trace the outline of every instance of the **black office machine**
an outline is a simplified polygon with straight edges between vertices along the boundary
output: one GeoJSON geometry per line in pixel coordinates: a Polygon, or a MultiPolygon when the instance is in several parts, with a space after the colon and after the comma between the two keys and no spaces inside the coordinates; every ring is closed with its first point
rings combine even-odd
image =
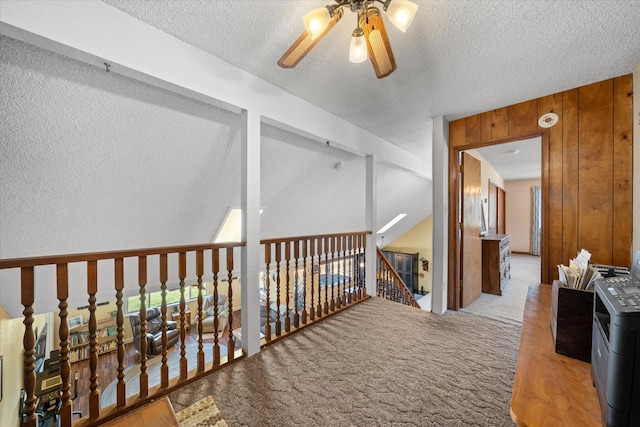
{"type": "Polygon", "coordinates": [[[629,274],[621,274],[596,280],[595,289],[592,346],[592,378],[597,390],[603,418],[603,424],[607,426],[640,426],[640,250],[635,257],[629,274]]]}

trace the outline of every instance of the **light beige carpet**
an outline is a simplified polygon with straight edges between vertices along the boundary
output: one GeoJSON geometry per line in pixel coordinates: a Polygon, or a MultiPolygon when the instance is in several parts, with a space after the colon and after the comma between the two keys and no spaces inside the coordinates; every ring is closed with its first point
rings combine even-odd
{"type": "Polygon", "coordinates": [[[175,409],[180,410],[207,396],[213,396],[230,426],[513,426],[509,410],[519,342],[520,327],[463,312],[450,312],[445,315],[437,315],[374,297],[261,350],[259,354],[244,359],[168,395],[175,409]]]}

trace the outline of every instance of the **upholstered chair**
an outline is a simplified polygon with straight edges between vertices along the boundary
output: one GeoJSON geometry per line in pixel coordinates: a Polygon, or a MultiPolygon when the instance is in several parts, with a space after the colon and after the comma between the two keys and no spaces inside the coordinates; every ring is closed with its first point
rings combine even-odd
{"type": "MultiPolygon", "coordinates": [[[[203,317],[202,321],[203,327],[203,333],[213,333],[215,329],[214,317],[215,309],[214,295],[207,295],[203,301],[203,317]]],[[[218,311],[218,328],[217,332],[222,333],[227,326],[229,309],[228,304],[228,298],[225,294],[220,294],[217,301],[218,311]]]]}

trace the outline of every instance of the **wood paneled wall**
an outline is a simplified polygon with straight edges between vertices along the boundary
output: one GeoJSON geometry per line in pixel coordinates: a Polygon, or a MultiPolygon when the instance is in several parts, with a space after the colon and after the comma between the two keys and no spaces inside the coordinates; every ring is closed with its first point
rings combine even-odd
{"type": "MultiPolygon", "coordinates": [[[[549,283],[557,276],[556,264],[566,263],[583,247],[593,254],[592,260],[598,263],[629,266],[631,260],[632,218],[632,98],[632,74],[623,76],[486,112],[451,122],[449,138],[450,162],[450,233],[449,237],[450,259],[456,261],[458,246],[458,185],[457,162],[459,151],[542,135],[543,240],[542,267],[542,282],[549,283]],[[558,113],[559,122],[548,130],[538,127],[538,118],[548,112],[558,113]]],[[[449,308],[458,308],[456,265],[451,265],[449,275],[449,308]]]]}

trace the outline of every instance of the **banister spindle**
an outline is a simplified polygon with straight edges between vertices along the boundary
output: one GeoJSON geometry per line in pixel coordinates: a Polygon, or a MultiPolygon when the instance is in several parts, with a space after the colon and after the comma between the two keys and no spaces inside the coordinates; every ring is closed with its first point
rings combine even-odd
{"type": "Polygon", "coordinates": [[[219,321],[218,317],[219,313],[218,303],[218,280],[220,257],[219,249],[215,248],[212,251],[212,262],[213,284],[214,323],[214,339],[213,354],[214,366],[220,366],[220,350],[218,329],[219,325],[219,321]]]}
{"type": "Polygon", "coordinates": [[[347,303],[350,304],[353,302],[353,295],[352,286],[354,281],[355,271],[354,267],[355,263],[355,256],[353,250],[354,244],[353,246],[354,236],[349,234],[348,239],[348,244],[349,266],[349,289],[347,303]]]}
{"type": "Polygon", "coordinates": [[[36,375],[34,371],[35,367],[35,357],[34,353],[35,337],[33,329],[33,305],[35,297],[34,280],[34,267],[21,267],[21,302],[24,307],[23,311],[25,330],[23,338],[24,358],[24,387],[26,395],[23,425],[25,427],[35,427],[39,424],[36,412],[36,400],[35,391],[36,375]]]}
{"type": "Polygon", "coordinates": [[[343,273],[342,275],[343,279],[342,288],[342,295],[341,302],[342,306],[347,306],[347,295],[346,291],[347,281],[347,242],[348,236],[342,236],[341,246],[342,250],[342,269],[343,273]]]}
{"type": "Polygon", "coordinates": [[[299,251],[300,241],[297,240],[293,242],[294,246],[293,249],[294,255],[294,319],[294,327],[298,328],[300,324],[300,316],[299,311],[301,308],[298,303],[299,297],[299,284],[298,265],[299,251]]]}
{"type": "Polygon", "coordinates": [[[336,248],[336,240],[334,236],[329,238],[331,258],[331,291],[330,310],[331,312],[335,311],[336,305],[335,301],[334,288],[335,288],[334,283],[334,276],[336,276],[334,273],[335,262],[335,258],[334,256],[336,248]]]}
{"type": "Polygon", "coordinates": [[[265,247],[265,285],[266,289],[265,306],[266,322],[264,326],[265,328],[265,338],[267,342],[271,341],[270,308],[270,274],[271,252],[271,244],[266,242],[265,247]]]}
{"type": "Polygon", "coordinates": [[[205,360],[203,348],[203,340],[202,336],[203,332],[202,321],[202,308],[203,302],[202,291],[203,285],[202,277],[204,273],[204,250],[200,250],[196,252],[196,270],[198,290],[197,302],[198,306],[197,312],[198,326],[197,324],[198,340],[197,367],[197,372],[203,372],[204,370],[205,360]]]}
{"type": "MultiPolygon", "coordinates": [[[[310,320],[314,322],[316,313],[314,304],[315,292],[314,286],[315,282],[315,265],[316,243],[316,239],[310,239],[309,244],[309,253],[311,265],[311,278],[310,301],[310,308],[309,312],[310,320]]],[[[319,274],[319,268],[318,271],[319,274]]]]}
{"type": "Polygon", "coordinates": [[[123,408],[126,404],[126,387],[124,369],[125,371],[124,360],[125,351],[124,340],[124,323],[123,302],[124,276],[124,265],[123,258],[116,258],[114,265],[114,272],[116,295],[116,299],[117,313],[116,317],[117,333],[117,358],[118,362],[117,373],[117,408],[123,408]]]}
{"type": "Polygon", "coordinates": [[[290,311],[290,249],[290,241],[286,241],[285,244],[285,253],[284,253],[286,274],[285,275],[286,287],[286,291],[285,298],[286,306],[285,331],[289,333],[291,324],[289,315],[290,311]]]}
{"type": "Polygon", "coordinates": [[[342,269],[342,260],[341,256],[342,246],[342,237],[337,235],[336,240],[337,263],[338,271],[338,284],[336,296],[336,308],[341,308],[342,304],[342,296],[341,289],[340,285],[343,280],[344,275],[342,269]]]}
{"type": "Polygon", "coordinates": [[[167,315],[166,292],[167,287],[166,284],[168,280],[168,258],[167,254],[160,254],[159,259],[159,277],[161,284],[161,334],[162,332],[161,341],[162,349],[161,364],[162,362],[160,371],[161,375],[161,388],[166,388],[169,384],[169,370],[167,352],[167,346],[168,342],[167,333],[167,315]]]}
{"type": "Polygon", "coordinates": [[[275,333],[278,338],[281,334],[281,330],[282,326],[281,324],[280,301],[280,282],[281,284],[280,275],[281,249],[281,243],[276,241],[275,246],[276,275],[276,312],[275,333]]]}
{"type": "MultiPolygon", "coordinates": [[[[322,295],[321,278],[321,269],[322,257],[323,249],[322,251],[323,238],[318,238],[317,241],[318,266],[318,297],[316,310],[317,310],[316,314],[319,319],[322,315],[322,303],[321,299],[322,295]]],[[[326,284],[326,264],[325,266],[325,286],[326,284]]]]}
{"type": "Polygon", "coordinates": [[[234,252],[232,247],[227,249],[226,254],[227,267],[228,275],[228,288],[229,320],[229,330],[228,353],[228,359],[230,362],[234,360],[235,356],[235,338],[233,334],[233,280],[234,258],[234,252]]]}
{"type": "Polygon", "coordinates": [[[139,397],[142,398],[148,396],[148,383],[147,362],[148,358],[147,353],[146,326],[146,301],[145,288],[147,280],[147,257],[143,255],[138,257],[138,276],[140,299],[141,304],[140,309],[140,379],[139,377],[140,387],[139,397]]]}
{"type": "Polygon", "coordinates": [[[329,272],[333,276],[332,265],[329,269],[329,256],[330,244],[329,242],[330,238],[326,237],[324,239],[324,246],[325,268],[325,287],[324,310],[325,315],[329,313],[329,306],[328,291],[329,283],[333,283],[332,277],[329,277],[329,272]]]}
{"type": "Polygon", "coordinates": [[[188,362],[186,356],[186,344],[185,305],[186,305],[184,296],[186,273],[186,252],[179,252],[179,268],[180,290],[180,301],[179,305],[180,309],[180,342],[181,340],[180,349],[180,380],[183,380],[187,378],[187,374],[188,362]]]}
{"type": "Polygon", "coordinates": [[[67,321],[68,311],[67,313],[68,303],[68,265],[65,263],[56,265],[56,274],[57,296],[59,303],[59,312],[60,324],[59,328],[60,348],[60,368],[59,370],[62,383],[62,387],[60,391],[60,401],[59,414],[61,426],[67,427],[71,426],[72,404],[70,399],[71,397],[69,379],[70,375],[69,350],[69,330],[67,321]]]}
{"type": "Polygon", "coordinates": [[[97,261],[89,261],[87,264],[87,292],[89,296],[89,344],[90,390],[89,399],[89,419],[92,420],[99,418],[100,413],[99,390],[97,367],[98,361],[97,321],[95,312],[96,308],[97,278],[97,261]]]}
{"type": "Polygon", "coordinates": [[[308,240],[301,240],[302,248],[303,270],[303,277],[302,284],[303,282],[302,317],[302,323],[305,324],[307,323],[307,309],[306,305],[307,297],[307,267],[308,245],[308,240]]]}

